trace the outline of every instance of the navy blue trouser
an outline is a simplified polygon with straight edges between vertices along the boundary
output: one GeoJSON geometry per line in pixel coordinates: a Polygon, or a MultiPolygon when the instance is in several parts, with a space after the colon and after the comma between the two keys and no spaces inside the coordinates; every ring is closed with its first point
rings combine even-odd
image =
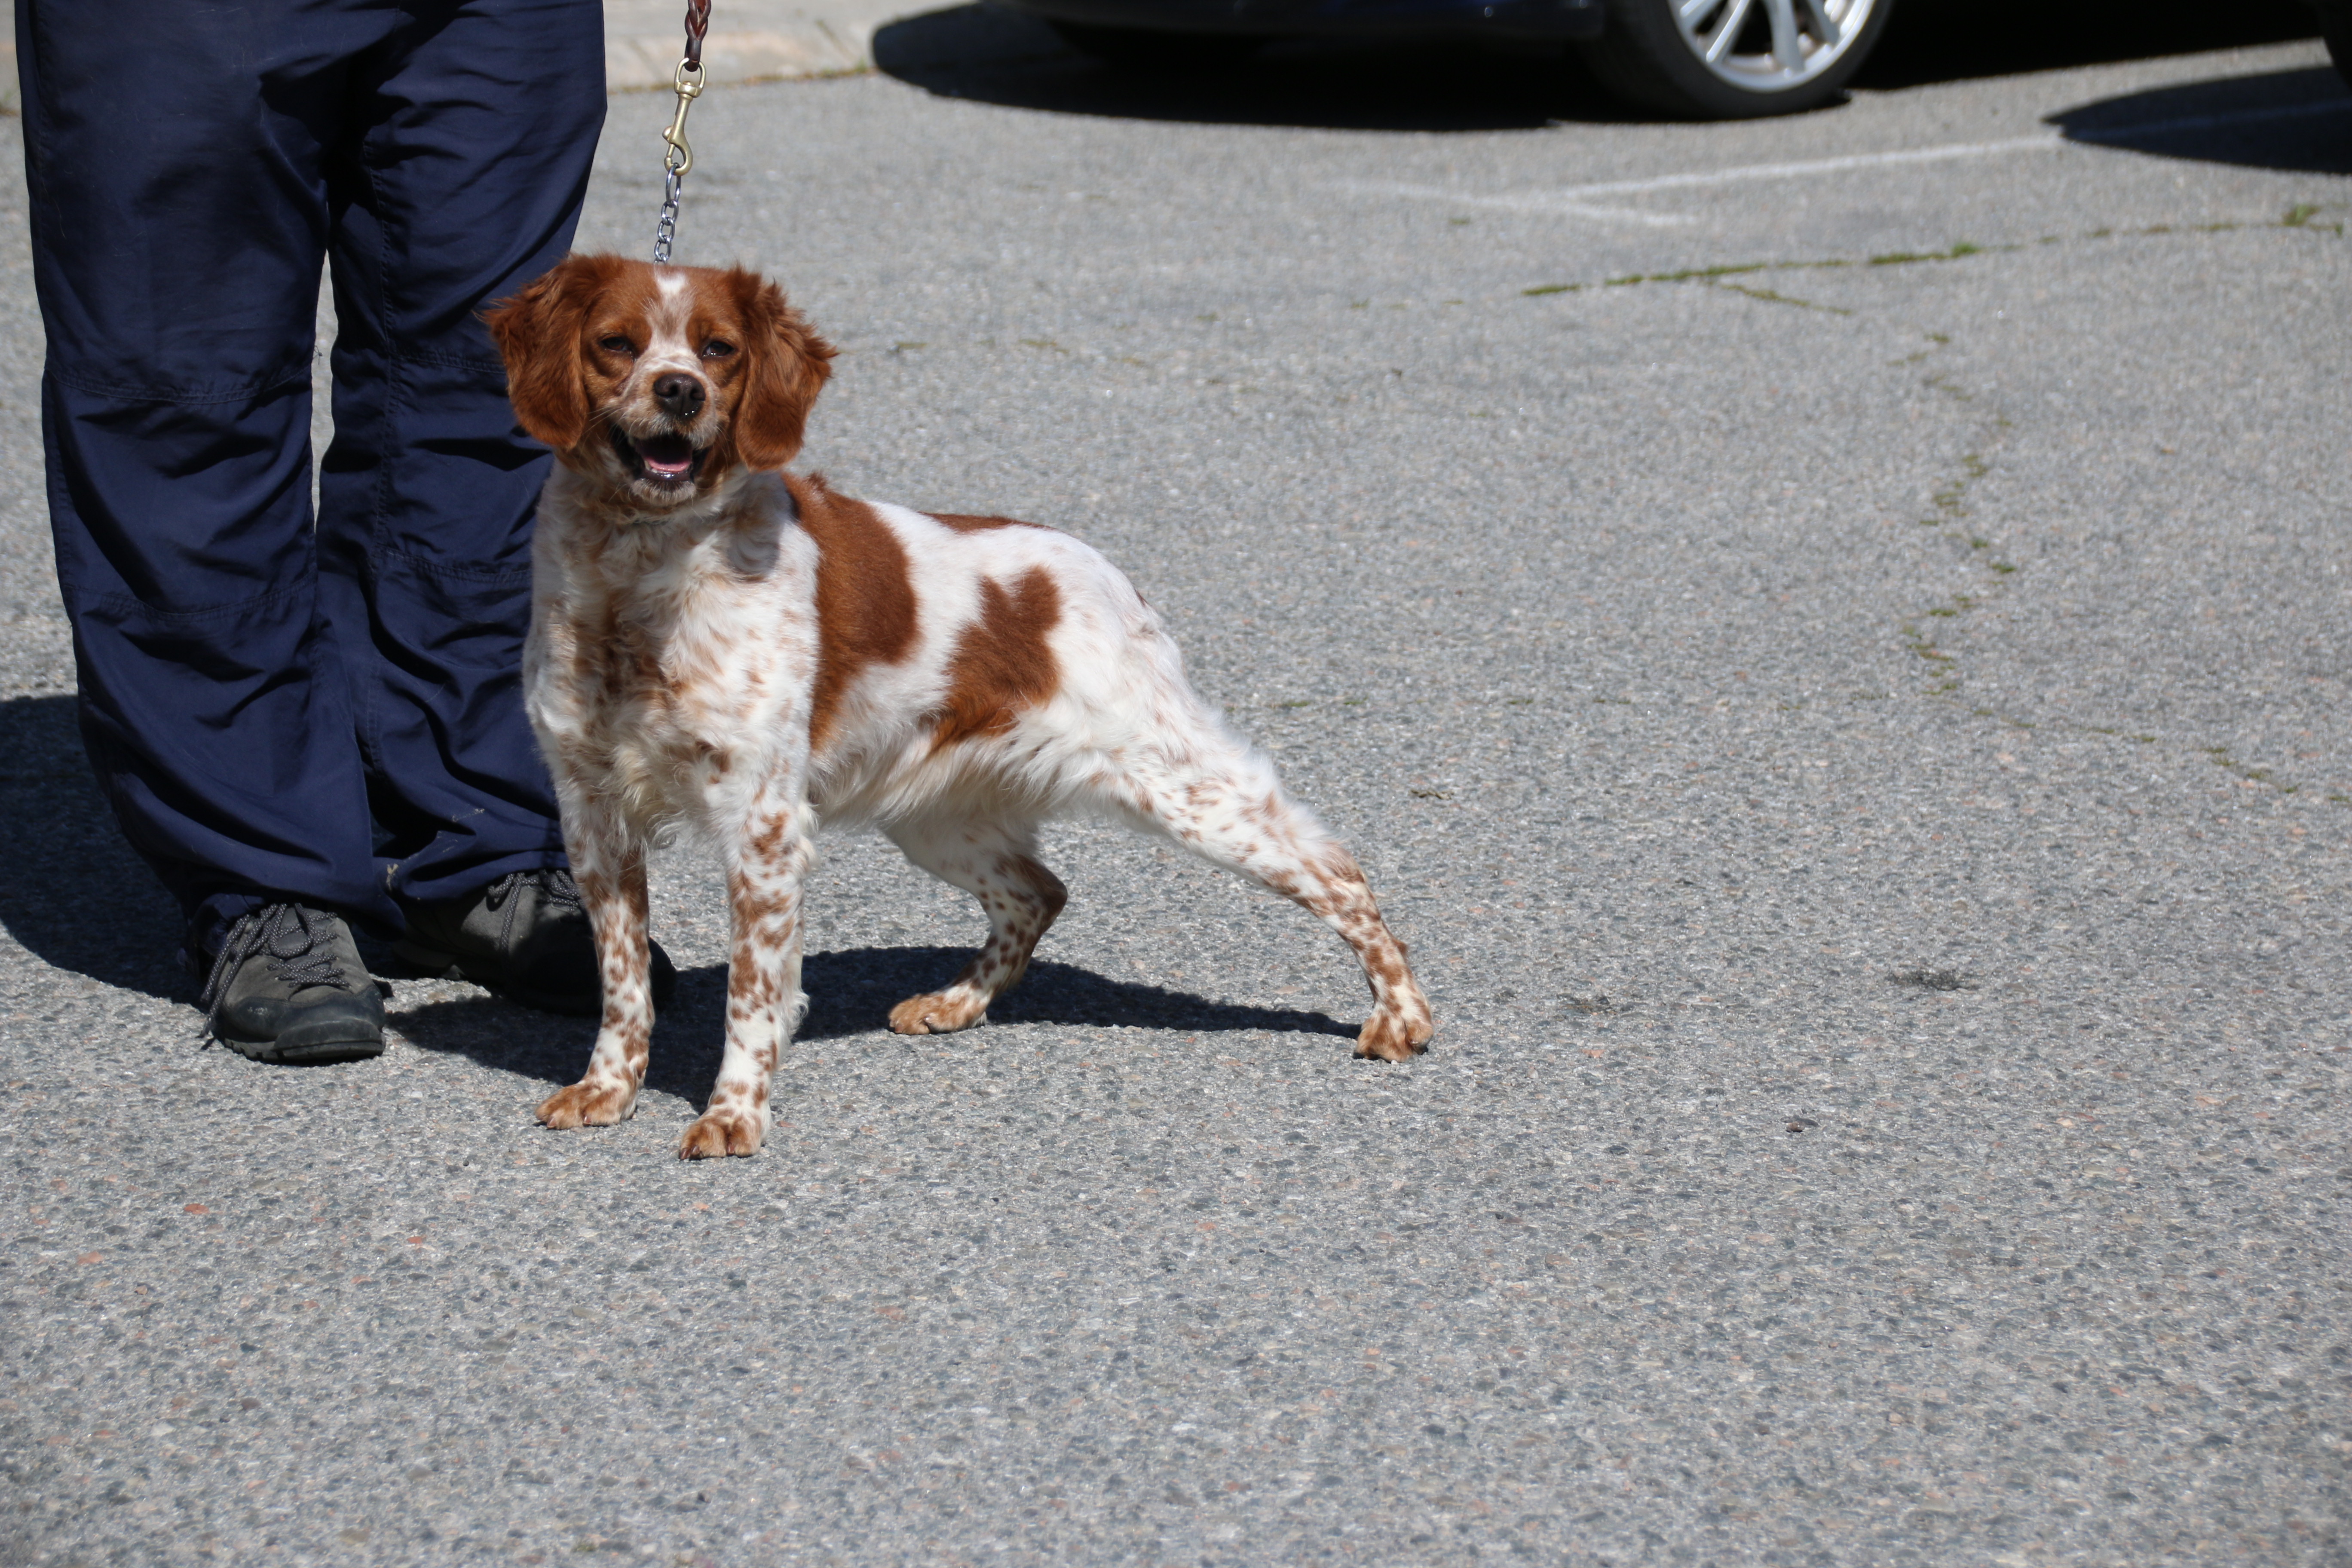
{"type": "Polygon", "coordinates": [[[201,953],[236,916],[266,901],[296,899],[389,931],[400,925],[396,900],[457,897],[509,871],[562,863],[553,797],[520,701],[531,512],[549,458],[515,427],[498,357],[475,312],[549,268],[570,247],[605,106],[600,0],[16,0],[35,274],[47,336],[43,424],[58,576],[74,632],[82,729],[92,763],[128,837],[184,906],[201,953]],[[334,435],[311,502],[311,364],[321,258],[330,259],[339,331],[332,353],[334,435]]]}

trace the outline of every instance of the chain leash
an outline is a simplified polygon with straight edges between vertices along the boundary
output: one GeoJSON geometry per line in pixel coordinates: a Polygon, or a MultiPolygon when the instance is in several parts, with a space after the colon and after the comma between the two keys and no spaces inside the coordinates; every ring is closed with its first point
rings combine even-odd
{"type": "Polygon", "coordinates": [[[653,260],[657,266],[669,264],[685,177],[693,165],[693,153],[685,133],[688,110],[707,84],[701,56],[709,24],[711,0],[688,0],[685,19],[686,50],[673,76],[677,102],[672,123],[661,133],[664,143],[664,198],[656,232],[653,260]]]}

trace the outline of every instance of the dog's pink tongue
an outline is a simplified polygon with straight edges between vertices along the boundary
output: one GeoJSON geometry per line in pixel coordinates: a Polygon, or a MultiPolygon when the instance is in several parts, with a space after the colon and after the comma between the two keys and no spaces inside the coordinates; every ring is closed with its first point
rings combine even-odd
{"type": "Polygon", "coordinates": [[[666,477],[677,477],[688,473],[692,464],[693,452],[690,443],[682,437],[669,435],[647,438],[637,443],[639,453],[648,471],[666,477]]]}

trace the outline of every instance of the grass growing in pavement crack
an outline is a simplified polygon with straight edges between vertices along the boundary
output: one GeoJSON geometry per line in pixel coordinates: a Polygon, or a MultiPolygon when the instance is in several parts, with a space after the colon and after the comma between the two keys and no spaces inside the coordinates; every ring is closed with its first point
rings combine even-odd
{"type": "MultiPolygon", "coordinates": [[[[1950,698],[1959,694],[1965,681],[1957,658],[1940,647],[1929,628],[1935,621],[1955,622],[2005,592],[2018,569],[2014,563],[1992,557],[1992,541],[1963,526],[1971,512],[1969,499],[1976,487],[1993,471],[1989,452],[1996,450],[2014,424],[1997,411],[1978,410],[1983,431],[1977,447],[1959,456],[1957,471],[1929,493],[1935,515],[1916,520],[1921,526],[1935,529],[1963,552],[1963,558],[1990,574],[1990,579],[1978,592],[1960,592],[1916,611],[1899,624],[1898,634],[1906,651],[1928,667],[1928,696],[1950,698]]],[[[1979,398],[1939,372],[1923,377],[1924,384],[1958,404],[1975,406],[1979,398]]],[[[1915,363],[1950,343],[1948,334],[1928,333],[1931,347],[1896,363],[1898,366],[1915,363]]]]}
{"type": "MultiPolygon", "coordinates": [[[[1927,628],[1937,622],[1954,622],[2005,593],[2020,569],[2015,563],[1991,557],[1991,540],[1962,531],[1959,522],[1969,515],[1969,499],[1975,487],[1993,470],[1991,461],[1979,450],[1961,455],[1958,472],[1930,495],[1938,515],[1918,520],[1968,550],[1969,556],[1992,575],[1983,593],[1956,593],[1918,611],[1900,625],[1899,633],[1906,649],[1927,666],[1930,679],[1925,692],[1930,697],[1958,698],[1965,682],[1957,656],[1940,647],[1927,628]]],[[[2198,752],[2249,784],[2264,785],[2286,795],[2301,793],[2299,784],[2278,778],[2271,769],[2241,763],[2224,746],[2197,747],[2198,752]]],[[[2108,736],[2122,736],[2140,744],[2156,744],[2158,737],[2064,719],[2051,719],[2049,727],[2108,736]]],[[[1926,377],[1926,384],[1966,405],[1976,399],[1938,374],[1926,377]]],[[[2025,731],[2042,727],[1986,707],[1973,708],[1972,712],[2025,731]]],[[[1987,425],[1988,447],[1997,445],[2013,423],[1996,413],[1987,425]]],[[[2352,796],[2332,793],[2325,797],[2332,803],[2352,806],[2352,796]]],[[[1938,347],[1949,340],[1933,334],[1938,347]]]]}
{"type": "MultiPolygon", "coordinates": [[[[2044,729],[2126,740],[2140,745],[2157,745],[2161,738],[2152,733],[2127,731],[2116,726],[2094,724],[2058,716],[2038,721],[2023,720],[1988,706],[1970,709],[1971,713],[2017,730],[2031,731],[2044,729]]],[[[2250,766],[2234,759],[2226,746],[2194,747],[2196,752],[2250,784],[2266,785],[2283,795],[2302,794],[2299,783],[2279,779],[2270,768],[2250,766]]],[[[2330,792],[2323,797],[2332,804],[2352,805],[2352,795],[2330,792]]]]}
{"type": "MultiPolygon", "coordinates": [[[[2301,786],[2296,783],[2279,780],[2271,769],[2245,764],[2233,758],[2227,746],[2210,746],[2198,749],[2219,766],[2249,783],[2269,785],[2284,794],[2298,794],[2301,786]]],[[[2345,802],[2347,797],[2340,795],[2331,795],[2326,798],[2337,802],[2345,802]]]]}
{"type": "Polygon", "coordinates": [[[1712,283],[1713,287],[1728,289],[1753,299],[1850,317],[1855,312],[1847,308],[1824,304],[1787,295],[1767,289],[1718,280],[1712,283]]]}
{"type": "MultiPolygon", "coordinates": [[[[1597,287],[1620,287],[1659,282],[1694,282],[1728,289],[1756,300],[1851,316],[1851,310],[1792,297],[1770,289],[1725,281],[1731,278],[1767,270],[1839,267],[1849,265],[1841,259],[1816,262],[1727,264],[1652,274],[1633,274],[1606,279],[1597,287]]],[[[1593,285],[1572,283],[1540,286],[1521,290],[1526,297],[1577,292],[1593,285]]]]}
{"type": "MultiPolygon", "coordinates": [[[[1931,501],[1944,516],[1922,521],[1927,526],[1940,526],[1949,519],[1965,514],[1964,497],[1969,488],[1990,472],[1990,466],[1977,452],[1963,454],[1961,460],[1962,474],[1942,489],[1932,493],[1931,501]]],[[[1969,542],[1971,548],[1988,548],[1989,542],[1972,537],[1969,542]]],[[[1930,377],[1929,384],[1946,391],[1942,377],[1930,377]]],[[[1968,394],[1954,392],[1963,401],[1971,401],[1968,394]]]]}
{"type": "MultiPolygon", "coordinates": [[[[1959,458],[1958,471],[1930,493],[1937,515],[1918,521],[1940,531],[1990,575],[1983,593],[1958,593],[1914,613],[1898,628],[1905,648],[1928,667],[1930,697],[1956,698],[1965,683],[1956,656],[1937,646],[1927,627],[1937,622],[1955,622],[2005,593],[2021,569],[2016,563],[1991,556],[1992,541],[1960,530],[1972,489],[1993,469],[1988,451],[1997,448],[2014,422],[1995,410],[1985,423],[1985,439],[1959,458]]],[[[1962,240],[1941,251],[1882,253],[1860,261],[1838,258],[1738,263],[1613,277],[1596,283],[1553,283],[1522,289],[1523,298],[1659,283],[1698,283],[1762,300],[1852,315],[1853,311],[1727,280],[1765,272],[1832,269],[1862,265],[1880,267],[1946,262],[2025,250],[2027,244],[1981,246],[1962,240]]],[[[2219,222],[2189,226],[2161,225],[2122,230],[2104,227],[2072,237],[2048,236],[2033,243],[2040,246],[2181,234],[2220,234],[2248,230],[2294,230],[2344,236],[2344,222],[2316,223],[2323,207],[2300,202],[2269,223],[2219,222]]],[[[2245,782],[2294,795],[2300,786],[2275,778],[2269,769],[2245,766],[2231,757],[2226,747],[2205,747],[2202,753],[2245,782]]],[[[1939,373],[1925,376],[1925,384],[1962,405],[1975,405],[1979,396],[1939,373]]],[[[1897,367],[1923,363],[1952,341],[1946,333],[1926,333],[1929,346],[1894,363],[1897,367]]],[[[2055,719],[2053,727],[2112,736],[2121,731],[2055,719]]],[[[1980,706],[1974,713],[2025,730],[2034,724],[1980,706]]],[[[2352,795],[2332,792],[2325,797],[2332,803],[2352,806],[2352,795]]],[[[2155,735],[2134,734],[2125,737],[2139,744],[2156,744],[2155,735]]],[[[1897,982],[1918,984],[1905,974],[1897,982]]]]}
{"type": "Polygon", "coordinates": [[[1949,969],[1916,968],[1894,973],[1887,977],[1892,983],[1928,991],[1949,992],[1979,989],[1978,977],[1970,972],[1949,969]]]}
{"type": "Polygon", "coordinates": [[[1519,290],[1524,298],[1575,293],[1591,289],[1661,283],[1713,282],[1729,277],[1771,271],[1833,269],[1858,266],[1885,267],[1961,260],[1973,257],[2009,254],[2041,246],[2186,234],[2213,234],[2268,230],[2295,230],[2344,236],[2344,222],[2322,223],[2315,221],[2326,207],[2300,202],[2287,208],[2279,219],[2252,223],[2226,220],[2192,226],[2157,225],[2127,229],[2103,227],[2073,236],[2049,235],[2032,242],[1985,245],[1958,240],[1942,251],[1892,251],[1861,258],[1835,258],[1729,263],[1651,273],[1624,274],[1593,282],[1549,283],[1519,290]]]}
{"type": "MultiPolygon", "coordinates": [[[[1924,384],[1958,402],[1966,404],[1975,402],[1975,395],[1952,384],[1947,377],[1939,374],[1925,377],[1924,384]]],[[[2003,430],[2011,426],[2005,417],[1998,417],[1995,426],[2003,430]]]]}
{"type": "MultiPolygon", "coordinates": [[[[1895,252],[1872,256],[1867,263],[1872,266],[1887,266],[1956,259],[1982,253],[1988,248],[1963,241],[1957,242],[1946,250],[1938,252],[1895,252]]],[[[2022,246],[2012,245],[1990,247],[2001,251],[2021,249],[2022,246]]]]}

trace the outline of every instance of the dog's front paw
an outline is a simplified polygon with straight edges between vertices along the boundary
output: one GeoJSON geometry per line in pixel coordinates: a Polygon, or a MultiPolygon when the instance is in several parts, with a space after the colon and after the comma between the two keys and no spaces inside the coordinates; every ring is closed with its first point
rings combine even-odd
{"type": "Polygon", "coordinates": [[[1397,1012],[1376,1013],[1361,1030],[1355,1053],[1356,1058],[1402,1062],[1424,1052],[1434,1032],[1433,1022],[1425,1016],[1409,1018],[1397,1012]]]}
{"type": "Polygon", "coordinates": [[[757,1117],[734,1110],[713,1110],[707,1112],[688,1129],[677,1152],[680,1159],[690,1160],[734,1155],[748,1156],[757,1153],[764,1139],[764,1130],[757,1117]]]}
{"type": "Polygon", "coordinates": [[[632,1112],[636,1092],[626,1086],[593,1080],[584,1080],[557,1091],[537,1107],[536,1119],[550,1129],[569,1129],[587,1125],[614,1125],[626,1119],[632,1112]]]}
{"type": "Polygon", "coordinates": [[[977,996],[958,996],[951,992],[914,996],[896,1005],[889,1015],[889,1027],[899,1034],[939,1034],[960,1031],[986,1021],[986,1001],[977,996]]]}

